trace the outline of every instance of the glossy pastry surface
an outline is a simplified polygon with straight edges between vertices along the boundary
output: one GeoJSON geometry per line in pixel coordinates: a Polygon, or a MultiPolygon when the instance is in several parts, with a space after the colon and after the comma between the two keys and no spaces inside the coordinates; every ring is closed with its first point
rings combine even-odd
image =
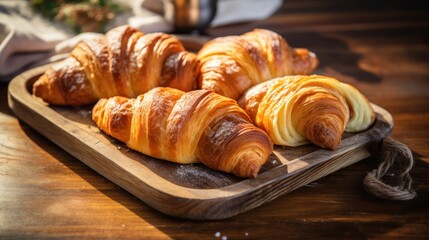
{"type": "Polygon", "coordinates": [[[159,87],[135,98],[115,97],[108,99],[102,99],[94,106],[92,116],[98,127],[106,133],[126,143],[130,148],[154,157],[174,162],[186,164],[196,162],[201,162],[211,168],[227,172],[231,172],[242,177],[256,177],[260,168],[265,162],[272,151],[272,143],[266,133],[252,124],[247,114],[239,107],[235,101],[206,90],[198,90],[185,93],[177,89],[159,87]]]}
{"type": "Polygon", "coordinates": [[[157,86],[173,87],[185,91],[189,91],[196,88],[196,77],[198,61],[195,54],[186,51],[181,42],[176,38],[170,35],[162,33],[155,33],[145,34],[129,26],[121,26],[108,31],[105,36],[80,43],[76,46],[67,59],[56,64],[45,72],[35,83],[33,87],[33,94],[51,104],[60,105],[70,105],[77,106],[95,103],[98,99],[115,96],[135,97],[140,94],[144,93],[157,86]]]}
{"type": "Polygon", "coordinates": [[[275,144],[289,146],[298,146],[311,142],[319,146],[333,150],[337,148],[341,142],[342,132],[357,132],[362,131],[370,127],[374,121],[375,115],[370,103],[357,89],[350,85],[329,77],[313,75],[309,76],[301,76],[297,75],[278,78],[260,84],[248,90],[239,101],[240,106],[247,112],[257,126],[265,130],[272,139],[275,144]]]}
{"type": "Polygon", "coordinates": [[[318,61],[315,54],[306,49],[296,48],[289,46],[283,37],[271,31],[262,29],[257,29],[239,36],[234,36],[220,37],[212,40],[205,44],[198,53],[198,59],[200,60],[198,82],[199,88],[212,90],[220,94],[237,100],[247,89],[259,83],[281,76],[297,74],[310,74],[316,68],[318,61]]]}

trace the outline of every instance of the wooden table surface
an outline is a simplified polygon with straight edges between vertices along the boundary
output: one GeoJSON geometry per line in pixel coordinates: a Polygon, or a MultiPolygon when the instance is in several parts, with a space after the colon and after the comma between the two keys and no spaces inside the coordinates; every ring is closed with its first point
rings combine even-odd
{"type": "Polygon", "coordinates": [[[7,106],[7,83],[0,84],[0,238],[12,239],[23,238],[115,238],[233,239],[326,238],[380,238],[429,239],[429,107],[429,23],[426,19],[429,13],[422,1],[407,1],[406,5],[389,1],[358,1],[288,0],[275,15],[263,21],[243,23],[207,30],[213,36],[239,34],[257,27],[271,29],[284,36],[292,46],[309,48],[317,54],[321,63],[316,72],[337,78],[354,85],[373,102],[388,110],[393,116],[395,122],[392,137],[408,145],[411,149],[415,158],[415,166],[412,171],[413,185],[418,194],[416,199],[404,202],[380,200],[367,193],[362,186],[363,176],[377,165],[377,157],[372,157],[323,178],[251,211],[226,220],[212,221],[193,221],[174,218],[161,214],[98,174],[17,119],[7,106]]]}

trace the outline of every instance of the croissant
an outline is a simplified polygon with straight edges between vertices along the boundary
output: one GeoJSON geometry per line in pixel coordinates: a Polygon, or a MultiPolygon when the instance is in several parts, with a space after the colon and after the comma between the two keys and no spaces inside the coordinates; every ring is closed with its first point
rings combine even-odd
{"type": "Polygon", "coordinates": [[[239,36],[229,36],[216,38],[206,43],[198,53],[197,56],[200,61],[198,79],[198,87],[202,89],[208,89],[220,94],[237,100],[248,88],[262,82],[278,77],[289,75],[308,75],[315,69],[318,64],[318,60],[315,54],[306,49],[290,47],[283,37],[271,31],[262,29],[257,29],[239,36]]]}
{"type": "Polygon", "coordinates": [[[79,43],[72,51],[70,57],[48,69],[33,85],[33,92],[35,96],[40,97],[46,102],[57,105],[71,105],[76,106],[94,103],[101,98],[117,96],[135,97],[157,86],[163,86],[177,88],[185,91],[189,91],[195,88],[198,62],[194,53],[187,52],[179,40],[168,34],[158,33],[145,34],[129,26],[121,26],[108,31],[105,36],[84,42],[79,43]]]}
{"type": "Polygon", "coordinates": [[[248,114],[257,126],[266,131],[275,144],[289,146],[299,146],[310,142],[321,147],[334,150],[340,145],[343,131],[358,132],[369,128],[376,118],[370,103],[357,89],[350,85],[329,77],[313,75],[311,76],[286,76],[262,83],[249,89],[239,100],[239,104],[248,114]]]}
{"type": "Polygon", "coordinates": [[[200,162],[211,168],[234,174],[241,177],[256,177],[260,168],[266,161],[273,149],[273,145],[269,137],[260,129],[254,126],[248,116],[238,105],[234,100],[222,96],[206,90],[198,90],[185,93],[177,89],[157,87],[135,98],[116,97],[99,100],[93,108],[92,118],[101,130],[126,144],[130,148],[156,158],[184,164],[200,162]]]}

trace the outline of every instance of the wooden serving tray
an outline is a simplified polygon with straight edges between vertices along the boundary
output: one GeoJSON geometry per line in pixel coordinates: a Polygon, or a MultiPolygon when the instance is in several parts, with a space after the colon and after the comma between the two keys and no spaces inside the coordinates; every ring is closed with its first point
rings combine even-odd
{"type": "Polygon", "coordinates": [[[128,149],[125,145],[102,133],[91,120],[91,106],[80,108],[50,106],[40,99],[33,96],[31,91],[33,83],[49,66],[45,65],[23,73],[12,80],[8,90],[9,105],[18,117],[59,146],[108,179],[136,196],[154,208],[166,214],[183,218],[200,219],[220,219],[230,217],[252,209],[322,177],[370,156],[369,147],[390,134],[393,124],[392,116],[385,110],[373,104],[377,115],[375,124],[369,130],[356,134],[344,134],[342,143],[336,151],[323,150],[313,145],[309,145],[293,148],[276,146],[274,152],[262,168],[258,177],[254,179],[244,179],[210,169],[201,164],[182,165],[156,159],[128,149]]]}

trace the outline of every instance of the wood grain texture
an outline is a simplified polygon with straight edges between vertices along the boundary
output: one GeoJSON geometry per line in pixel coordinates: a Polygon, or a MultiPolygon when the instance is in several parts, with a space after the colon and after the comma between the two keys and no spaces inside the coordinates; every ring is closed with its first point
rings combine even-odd
{"type": "Polygon", "coordinates": [[[156,209],[171,216],[195,219],[222,219],[240,214],[272,200],[302,186],[365,158],[370,155],[370,147],[389,135],[393,125],[392,117],[386,110],[374,105],[377,116],[377,120],[371,128],[363,132],[355,134],[344,134],[341,146],[335,151],[324,150],[312,145],[291,148],[277,146],[269,159],[256,179],[244,179],[212,170],[200,164],[184,165],[166,162],[129,150],[125,145],[102,133],[91,119],[91,106],[83,108],[49,106],[41,100],[32,95],[31,90],[36,79],[50,67],[50,64],[25,72],[13,79],[9,86],[9,106],[18,117],[49,139],[99,173],[156,209]]]}
{"type": "Polygon", "coordinates": [[[378,157],[371,157],[336,172],[248,212],[222,221],[196,221],[174,218],[161,214],[106,179],[17,119],[7,105],[7,84],[0,83],[0,239],[66,238],[85,239],[220,239],[224,236],[230,239],[369,239],[426,239],[429,234],[429,205],[429,130],[429,104],[429,42],[427,17],[429,13],[425,1],[397,1],[287,0],[275,15],[263,21],[242,23],[207,30],[213,36],[240,34],[255,27],[267,28],[280,33],[294,46],[309,48],[318,54],[321,64],[317,72],[351,83],[364,93],[372,102],[383,107],[392,114],[395,124],[391,137],[408,145],[413,152],[416,164],[411,172],[418,195],[416,199],[406,202],[395,202],[377,199],[365,192],[361,184],[366,173],[376,166],[378,157]]]}

